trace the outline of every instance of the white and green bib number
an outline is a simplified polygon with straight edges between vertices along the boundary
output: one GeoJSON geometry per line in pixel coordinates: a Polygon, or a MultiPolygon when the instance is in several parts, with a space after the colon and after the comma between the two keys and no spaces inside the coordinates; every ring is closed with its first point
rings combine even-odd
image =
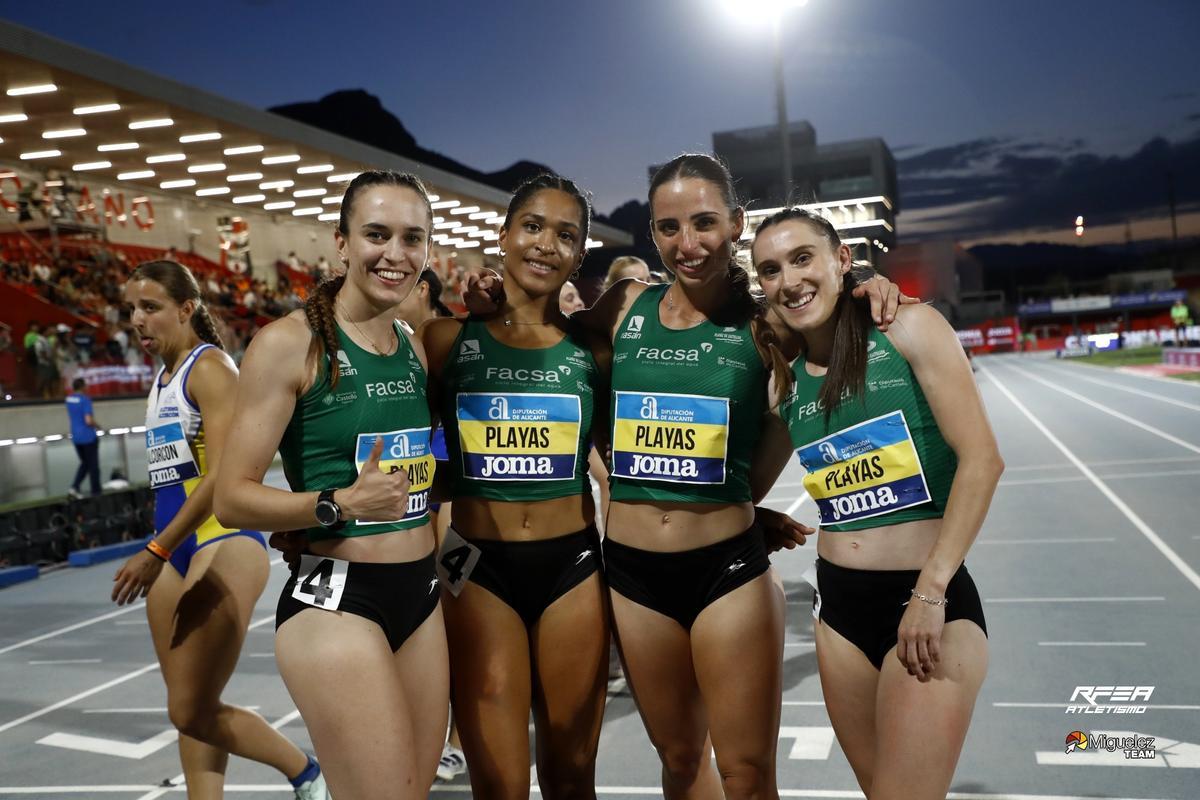
{"type": "Polygon", "coordinates": [[[441,585],[449,591],[454,597],[458,596],[478,562],[481,555],[481,550],[460,536],[451,526],[447,531],[436,561],[436,572],[441,585]]]}
{"type": "Polygon", "coordinates": [[[339,606],[342,595],[346,585],[349,562],[342,560],[308,554],[304,554],[301,559],[292,595],[294,599],[317,608],[328,610],[336,610],[339,606]]]}

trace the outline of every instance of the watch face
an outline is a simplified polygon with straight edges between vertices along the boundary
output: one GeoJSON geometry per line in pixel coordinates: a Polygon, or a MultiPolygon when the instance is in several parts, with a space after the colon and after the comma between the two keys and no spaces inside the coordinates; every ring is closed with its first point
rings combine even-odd
{"type": "Polygon", "coordinates": [[[316,506],[316,516],[319,523],[326,526],[330,526],[337,523],[339,514],[336,505],[328,501],[319,501],[316,506]]]}

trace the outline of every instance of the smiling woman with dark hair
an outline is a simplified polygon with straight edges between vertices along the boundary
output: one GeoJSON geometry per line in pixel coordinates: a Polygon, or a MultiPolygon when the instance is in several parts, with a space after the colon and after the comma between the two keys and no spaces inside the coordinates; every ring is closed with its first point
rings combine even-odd
{"type": "Polygon", "coordinates": [[[476,797],[527,798],[530,788],[528,721],[532,710],[535,725],[537,775],[541,794],[549,798],[594,798],[595,765],[605,694],[609,625],[587,460],[594,429],[601,430],[607,391],[603,369],[607,364],[607,344],[590,337],[560,310],[560,294],[582,261],[590,220],[588,200],[572,181],[545,174],[521,184],[510,201],[500,235],[507,299],[489,319],[436,319],[422,330],[441,409],[453,482],[452,521],[439,555],[452,663],[454,712],[476,797]]]}

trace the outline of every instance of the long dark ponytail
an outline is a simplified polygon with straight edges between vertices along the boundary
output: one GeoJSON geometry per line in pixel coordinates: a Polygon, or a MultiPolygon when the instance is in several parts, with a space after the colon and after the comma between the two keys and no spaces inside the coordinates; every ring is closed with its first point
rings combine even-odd
{"type": "MultiPolygon", "coordinates": [[[[307,355],[309,362],[323,365],[332,360],[340,348],[334,310],[334,300],[346,281],[346,271],[320,281],[304,304],[304,314],[313,335],[307,355]]],[[[372,187],[382,185],[408,188],[417,193],[423,200],[431,220],[432,210],[427,190],[419,178],[409,173],[402,173],[390,170],[371,170],[360,173],[348,185],[343,195],[339,216],[338,229],[343,236],[349,236],[349,223],[354,203],[360,193],[372,187]]],[[[339,370],[329,365],[326,375],[332,389],[338,384],[339,370]]]]}
{"type": "Polygon", "coordinates": [[[224,344],[217,328],[215,320],[204,303],[200,287],[195,277],[187,267],[175,261],[162,259],[142,263],[136,267],[130,276],[129,281],[150,280],[161,285],[173,302],[181,305],[189,300],[196,304],[190,319],[193,330],[202,341],[224,350],[224,344]]]}
{"type": "MultiPolygon", "coordinates": [[[[818,396],[828,423],[834,409],[847,399],[861,399],[866,389],[867,343],[872,325],[869,302],[852,297],[852,291],[858,282],[855,272],[852,268],[843,277],[842,288],[833,313],[834,323],[833,346],[827,372],[818,396]]],[[[798,221],[810,225],[829,242],[830,247],[836,254],[842,244],[839,234],[828,219],[802,208],[786,208],[765,219],[755,232],[755,242],[765,229],[787,222],[798,221]]]]}

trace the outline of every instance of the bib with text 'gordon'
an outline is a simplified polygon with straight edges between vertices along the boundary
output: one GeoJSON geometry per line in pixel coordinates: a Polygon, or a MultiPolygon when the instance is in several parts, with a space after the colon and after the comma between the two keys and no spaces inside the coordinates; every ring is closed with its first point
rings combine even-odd
{"type": "Polygon", "coordinates": [[[618,391],[615,394],[612,451],[612,476],[619,477],[696,484],[724,484],[729,423],[729,399],[691,395],[618,391]]]}
{"type": "Polygon", "coordinates": [[[834,525],[877,516],[928,502],[931,494],[903,411],[896,411],[865,421],[798,448],[795,452],[807,473],[803,485],[817,505],[823,525],[834,525]]]}
{"type": "Polygon", "coordinates": [[[491,393],[457,393],[456,414],[461,445],[464,477],[479,480],[567,480],[573,477],[576,469],[582,414],[579,395],[561,394],[491,393]]]}
{"type": "Polygon", "coordinates": [[[408,505],[405,515],[399,520],[375,522],[358,521],[357,525],[385,524],[385,522],[409,521],[427,516],[430,489],[433,481],[435,462],[430,446],[431,432],[429,428],[415,428],[405,430],[377,433],[362,433],[357,436],[355,452],[355,463],[360,473],[370,454],[377,438],[383,437],[383,448],[379,463],[380,470],[388,474],[405,469],[410,483],[408,505]]]}
{"type": "Polygon", "coordinates": [[[180,484],[201,474],[180,421],[171,421],[146,429],[147,466],[149,470],[150,488],[155,489],[180,484]]]}

